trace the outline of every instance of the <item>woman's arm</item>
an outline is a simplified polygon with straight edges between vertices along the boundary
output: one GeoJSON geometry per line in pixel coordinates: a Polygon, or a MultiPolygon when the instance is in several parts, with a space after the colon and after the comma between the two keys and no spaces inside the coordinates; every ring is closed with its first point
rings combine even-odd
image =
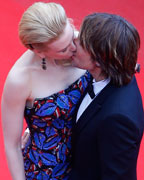
{"type": "Polygon", "coordinates": [[[2,119],[3,131],[5,148],[8,164],[13,180],[25,180],[24,167],[23,158],[21,148],[21,138],[23,127],[24,111],[26,99],[28,96],[28,90],[25,85],[26,85],[26,81],[25,77],[21,77],[18,72],[16,76],[10,73],[10,74],[7,79],[5,85],[3,92],[2,101],[2,119]]]}

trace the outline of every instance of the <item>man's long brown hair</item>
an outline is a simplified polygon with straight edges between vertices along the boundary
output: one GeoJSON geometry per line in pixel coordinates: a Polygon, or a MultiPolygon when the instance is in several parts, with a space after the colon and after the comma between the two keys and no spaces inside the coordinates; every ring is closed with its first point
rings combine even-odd
{"type": "Polygon", "coordinates": [[[138,51],[140,47],[140,38],[138,33],[135,27],[122,17],[117,15],[105,13],[93,13],[93,14],[86,16],[82,24],[80,31],[80,42],[84,49],[86,49],[90,54],[93,60],[98,62],[104,74],[111,78],[111,82],[116,85],[119,86],[127,84],[130,82],[135,72],[135,68],[137,60],[138,51]]]}

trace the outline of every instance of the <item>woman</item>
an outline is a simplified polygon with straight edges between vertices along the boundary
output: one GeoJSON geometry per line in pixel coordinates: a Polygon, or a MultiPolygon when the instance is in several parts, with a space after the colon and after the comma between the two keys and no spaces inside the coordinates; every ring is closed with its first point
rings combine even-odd
{"type": "Polygon", "coordinates": [[[13,180],[56,179],[68,179],[71,168],[71,140],[72,120],[76,107],[85,91],[86,88],[91,80],[91,76],[86,71],[69,66],[70,62],[65,59],[71,59],[76,49],[74,42],[74,29],[67,17],[63,8],[61,5],[54,3],[42,3],[35,3],[26,10],[23,15],[19,25],[19,37],[24,46],[29,49],[18,59],[10,71],[5,84],[2,99],[2,118],[6,153],[9,167],[13,180]],[[21,150],[21,137],[23,126],[23,120],[25,116],[30,132],[30,138],[23,152],[23,157],[21,150]]]}

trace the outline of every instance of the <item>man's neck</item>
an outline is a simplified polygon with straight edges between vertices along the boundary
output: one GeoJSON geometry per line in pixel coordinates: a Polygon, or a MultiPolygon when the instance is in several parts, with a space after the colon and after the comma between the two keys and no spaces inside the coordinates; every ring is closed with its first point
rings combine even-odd
{"type": "Polygon", "coordinates": [[[102,72],[100,68],[96,68],[92,70],[89,70],[89,71],[95,80],[97,82],[103,80],[107,78],[102,72]]]}

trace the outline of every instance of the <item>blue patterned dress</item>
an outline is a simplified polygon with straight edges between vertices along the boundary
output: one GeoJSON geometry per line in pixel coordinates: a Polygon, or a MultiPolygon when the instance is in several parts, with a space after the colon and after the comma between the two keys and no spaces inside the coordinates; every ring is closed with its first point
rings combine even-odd
{"type": "Polygon", "coordinates": [[[83,94],[92,78],[90,74],[87,71],[83,76],[76,81],[66,89],[52,95],[48,97],[40,99],[40,98],[35,99],[33,107],[31,108],[26,107],[25,112],[25,118],[28,126],[30,130],[30,138],[23,152],[25,173],[26,177],[26,180],[67,180],[69,176],[71,169],[71,147],[72,121],[72,117],[76,110],[76,106],[79,102],[83,94]]]}

